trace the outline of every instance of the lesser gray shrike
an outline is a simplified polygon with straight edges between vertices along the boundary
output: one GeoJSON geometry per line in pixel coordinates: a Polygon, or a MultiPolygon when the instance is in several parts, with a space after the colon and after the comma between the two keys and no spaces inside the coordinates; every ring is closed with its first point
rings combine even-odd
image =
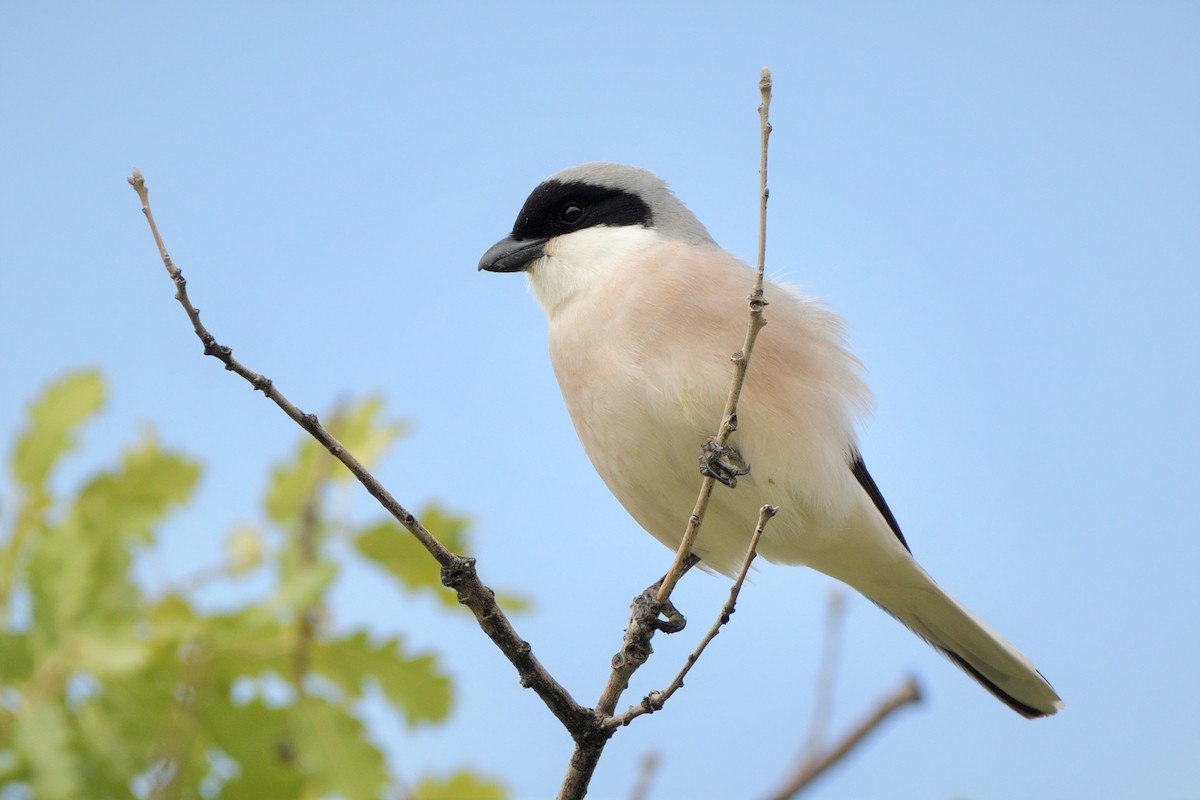
{"type": "MultiPolygon", "coordinates": [[[[533,295],[548,317],[550,357],[576,432],[600,477],[634,519],[665,546],[677,549],[698,491],[697,456],[720,420],[731,379],[730,354],[743,345],[754,273],[714,241],[705,228],[656,175],[633,166],[596,162],[563,170],[536,186],[521,209],[510,234],[488,250],[479,263],[480,270],[526,273],[533,295]]],[[[871,403],[858,362],[844,346],[841,320],[816,301],[766,281],[767,324],[758,339],[739,404],[733,463],[750,467],[716,475],[737,488],[714,491],[694,552],[708,568],[729,575],[739,570],[760,506],[770,504],[780,508],[761,541],[760,554],[770,561],[811,567],[853,587],[912,629],[1019,714],[1031,718],[1052,715],[1064,706],[1055,691],[1024,655],[941,588],[914,559],[894,517],[860,456],[853,423],[871,403]]]]}

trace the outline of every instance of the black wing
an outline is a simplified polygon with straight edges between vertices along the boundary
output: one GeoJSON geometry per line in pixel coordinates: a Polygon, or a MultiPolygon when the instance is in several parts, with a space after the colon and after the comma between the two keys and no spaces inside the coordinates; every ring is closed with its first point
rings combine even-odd
{"type": "Polygon", "coordinates": [[[911,551],[902,533],[899,525],[876,484],[867,469],[860,454],[855,451],[851,469],[852,473],[869,496],[877,509],[885,519],[889,526],[906,550],[911,551]]]}

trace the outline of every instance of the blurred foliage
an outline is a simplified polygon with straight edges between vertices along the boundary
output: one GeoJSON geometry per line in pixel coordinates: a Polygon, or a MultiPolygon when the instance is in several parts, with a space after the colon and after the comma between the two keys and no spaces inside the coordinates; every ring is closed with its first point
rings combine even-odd
{"type": "MultiPolygon", "coordinates": [[[[40,798],[382,798],[501,800],[503,787],[465,771],[445,777],[395,776],[369,734],[360,709],[365,695],[386,704],[411,728],[447,720],[454,687],[435,654],[411,652],[400,637],[381,639],[363,630],[333,631],[324,609],[341,564],[334,553],[358,553],[405,593],[425,593],[457,607],[452,593],[441,589],[436,565],[392,519],[358,527],[328,516],[323,505],[334,484],[351,479],[347,471],[307,436],[293,457],[273,470],[265,494],[265,524],[235,526],[226,540],[226,559],[160,596],[150,596],[131,573],[136,560],[152,552],[165,517],[188,501],[201,473],[198,463],[145,437],[69,497],[55,498],[49,483],[54,469],[74,447],[78,430],[104,403],[103,379],[93,372],[70,374],[45,390],[29,409],[28,423],[17,438],[9,466],[15,483],[0,552],[0,796],[40,798]],[[198,590],[251,576],[269,587],[266,596],[230,609],[206,610],[195,600],[198,590]]],[[[380,401],[370,399],[335,412],[329,429],[367,465],[383,454],[402,433],[402,425],[382,420],[380,401]]],[[[436,506],[418,514],[428,528],[455,550],[468,549],[468,520],[436,506]]],[[[510,596],[505,605],[519,609],[522,600],[510,596]]]]}

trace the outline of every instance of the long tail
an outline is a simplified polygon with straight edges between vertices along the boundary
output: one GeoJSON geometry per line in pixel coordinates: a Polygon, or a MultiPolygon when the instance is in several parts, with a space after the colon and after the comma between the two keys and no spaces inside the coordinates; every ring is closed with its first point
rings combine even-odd
{"type": "Polygon", "coordinates": [[[945,655],[1013,710],[1027,718],[1054,715],[1064,704],[1051,685],[1022,653],[985,623],[945,592],[914,561],[910,564],[919,574],[905,577],[917,579],[873,587],[866,595],[945,655]]]}

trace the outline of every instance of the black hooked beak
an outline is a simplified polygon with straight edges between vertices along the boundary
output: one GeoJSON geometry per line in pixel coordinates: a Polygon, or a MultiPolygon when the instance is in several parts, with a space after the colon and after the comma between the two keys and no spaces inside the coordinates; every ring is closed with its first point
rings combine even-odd
{"type": "Polygon", "coordinates": [[[548,239],[544,238],[517,240],[510,235],[493,245],[483,256],[478,265],[478,270],[507,273],[527,270],[532,262],[544,256],[544,246],[548,239]]]}

